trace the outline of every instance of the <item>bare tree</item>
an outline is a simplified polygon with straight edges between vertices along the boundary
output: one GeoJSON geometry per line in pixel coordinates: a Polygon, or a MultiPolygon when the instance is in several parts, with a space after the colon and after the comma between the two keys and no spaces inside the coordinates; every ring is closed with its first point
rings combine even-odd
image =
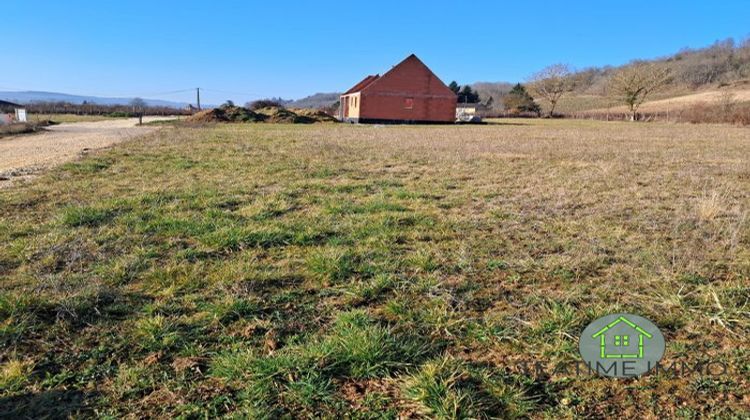
{"type": "Polygon", "coordinates": [[[144,111],[147,107],[147,103],[143,99],[136,97],[129,102],[133,109],[133,111],[137,116],[139,120],[138,125],[142,125],[143,115],[144,111]]]}
{"type": "Polygon", "coordinates": [[[147,106],[146,102],[141,98],[137,97],[132,99],[129,103],[132,108],[134,113],[142,113],[145,109],[147,106]]]}
{"type": "Polygon", "coordinates": [[[649,95],[659,90],[671,81],[671,72],[669,68],[652,63],[636,63],[620,70],[611,77],[609,84],[609,90],[610,94],[621,102],[628,106],[631,117],[631,121],[637,121],[637,111],[649,95]]]}
{"type": "Polygon", "coordinates": [[[569,66],[565,64],[555,64],[545,68],[531,76],[529,80],[529,85],[530,89],[535,95],[543,98],[550,104],[549,117],[552,117],[556,106],[561,97],[566,93],[572,91],[574,87],[573,78],[571,77],[572,73],[569,66]]]}

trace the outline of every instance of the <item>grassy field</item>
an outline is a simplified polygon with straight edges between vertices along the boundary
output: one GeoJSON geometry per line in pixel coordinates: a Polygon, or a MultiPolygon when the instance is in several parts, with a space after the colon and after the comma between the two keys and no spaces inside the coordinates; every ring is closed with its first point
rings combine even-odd
{"type": "MultiPolygon", "coordinates": [[[[718,103],[727,91],[734,93],[734,99],[740,102],[746,101],[750,92],[745,88],[741,87],[734,89],[720,89],[716,86],[699,90],[676,87],[665,91],[657,92],[649,96],[648,101],[641,106],[640,110],[644,112],[673,111],[691,106],[697,103],[718,103]]],[[[608,110],[612,112],[626,112],[627,108],[619,98],[609,97],[603,94],[598,95],[594,94],[571,93],[561,97],[556,109],[556,113],[573,114],[589,111],[605,112],[608,110]]],[[[549,103],[537,97],[537,101],[545,112],[548,111],[549,103]]]]}
{"type": "Polygon", "coordinates": [[[395,418],[400,415],[448,418],[487,417],[742,417],[750,415],[748,340],[750,332],[750,130],[733,127],[504,119],[502,124],[481,126],[230,125],[200,128],[171,128],[61,167],[31,183],[0,191],[0,417],[85,414],[107,417],[202,417],[206,416],[395,418]],[[578,360],[577,339],[584,326],[599,316],[621,311],[639,314],[657,323],[668,341],[664,363],[720,361],[730,367],[723,375],[659,373],[622,381],[553,370],[558,363],[578,360]],[[540,363],[546,372],[518,370],[520,362],[540,363]]]}
{"type": "Polygon", "coordinates": [[[122,119],[119,117],[113,117],[106,115],[88,115],[66,114],[33,114],[29,116],[29,121],[42,121],[49,120],[58,123],[90,122],[105,121],[115,119],[122,119]]]}

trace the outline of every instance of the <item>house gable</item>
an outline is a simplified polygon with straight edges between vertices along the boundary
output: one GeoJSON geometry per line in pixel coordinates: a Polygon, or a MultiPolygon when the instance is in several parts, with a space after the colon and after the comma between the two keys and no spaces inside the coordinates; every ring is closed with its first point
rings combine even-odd
{"type": "Polygon", "coordinates": [[[457,96],[420,60],[412,54],[381,76],[368,76],[340,96],[340,120],[353,122],[417,122],[454,123],[455,117],[457,96]]]}
{"type": "Polygon", "coordinates": [[[438,97],[455,98],[455,93],[448,88],[416,55],[412,54],[380,77],[374,80],[361,89],[362,93],[366,95],[373,94],[397,94],[402,95],[409,94],[422,96],[427,95],[434,97],[438,97]]]}

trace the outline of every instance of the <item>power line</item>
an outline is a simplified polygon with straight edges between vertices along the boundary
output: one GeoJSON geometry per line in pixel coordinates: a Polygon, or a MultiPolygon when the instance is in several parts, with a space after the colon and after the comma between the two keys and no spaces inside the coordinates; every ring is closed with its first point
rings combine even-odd
{"type": "Polygon", "coordinates": [[[156,92],[143,94],[135,95],[136,96],[154,96],[169,95],[181,93],[185,93],[193,91],[192,87],[189,89],[184,89],[172,91],[162,92],[156,92]]]}
{"type": "Polygon", "coordinates": [[[262,96],[261,94],[255,93],[242,92],[230,91],[214,89],[200,88],[203,90],[209,92],[221,93],[234,95],[253,96],[262,96]]]}

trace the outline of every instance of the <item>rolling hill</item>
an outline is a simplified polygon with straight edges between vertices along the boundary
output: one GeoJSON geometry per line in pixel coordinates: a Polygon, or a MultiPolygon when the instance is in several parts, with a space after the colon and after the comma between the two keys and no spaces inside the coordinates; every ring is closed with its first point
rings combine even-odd
{"type": "MultiPolygon", "coordinates": [[[[75,95],[55,92],[33,91],[0,91],[0,100],[4,100],[17,103],[24,104],[35,102],[64,102],[74,104],[91,103],[101,105],[121,105],[128,104],[133,98],[102,97],[75,95]]],[[[162,107],[183,108],[189,104],[182,102],[176,102],[157,99],[144,99],[149,106],[162,107]]]]}
{"type": "MultiPolygon", "coordinates": [[[[556,111],[562,113],[572,113],[611,108],[619,105],[606,95],[608,82],[611,76],[621,69],[636,63],[648,62],[669,69],[672,76],[670,83],[661,91],[650,98],[642,107],[642,111],[661,111],[667,109],[679,109],[701,103],[713,103],[733,95],[733,100],[739,102],[750,102],[750,38],[740,43],[728,38],[703,48],[686,48],[672,55],[648,60],[636,59],[622,66],[609,66],[585,68],[574,72],[570,77],[574,80],[575,89],[560,100],[556,111]]],[[[490,83],[473,83],[482,98],[493,96],[495,109],[502,110],[502,98],[508,90],[508,84],[504,82],[490,83]]],[[[543,101],[538,101],[543,108],[547,105],[543,101]]]]}

